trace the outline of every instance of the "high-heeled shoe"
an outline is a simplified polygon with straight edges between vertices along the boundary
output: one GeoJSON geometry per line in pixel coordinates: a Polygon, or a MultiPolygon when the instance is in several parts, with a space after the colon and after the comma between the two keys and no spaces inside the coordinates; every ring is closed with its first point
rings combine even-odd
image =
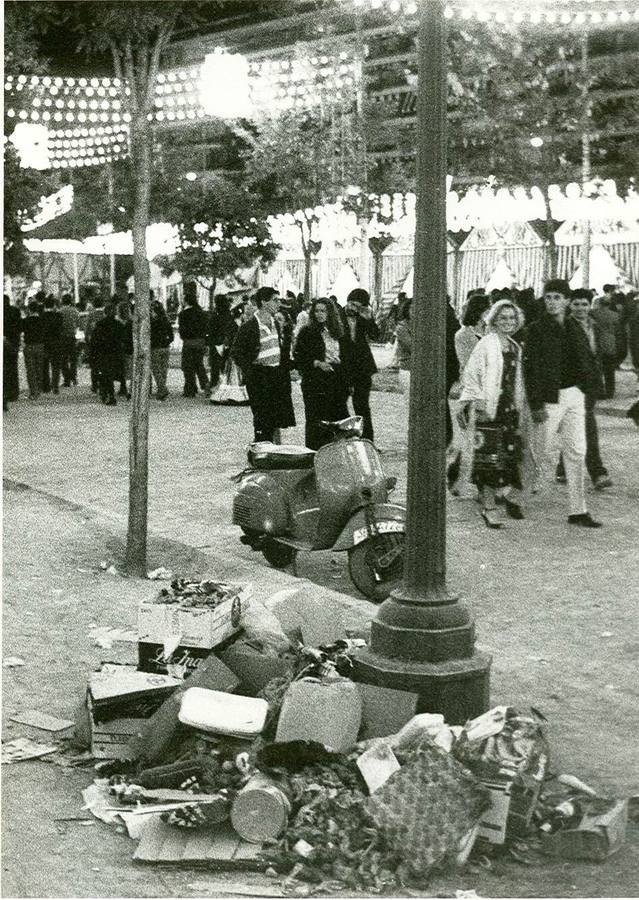
{"type": "Polygon", "coordinates": [[[480,513],[487,527],[491,529],[499,529],[503,527],[503,523],[497,518],[497,509],[492,509],[483,508],[480,513]]]}

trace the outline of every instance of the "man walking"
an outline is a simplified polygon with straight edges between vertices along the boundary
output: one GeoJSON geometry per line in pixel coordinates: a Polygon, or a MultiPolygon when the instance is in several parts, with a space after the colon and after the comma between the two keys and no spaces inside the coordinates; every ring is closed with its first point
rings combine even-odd
{"type": "MultiPolygon", "coordinates": [[[[586,448],[585,462],[587,471],[596,490],[601,490],[611,487],[613,483],[606,468],[601,459],[595,410],[596,401],[602,394],[603,385],[597,394],[587,394],[585,398],[585,426],[586,448]]],[[[592,363],[600,368],[600,345],[601,335],[598,327],[591,317],[591,295],[588,289],[577,289],[572,292],[570,303],[570,315],[585,331],[593,358],[592,363]]],[[[565,473],[561,457],[557,472],[557,481],[565,482],[565,473]]]]}
{"type": "Polygon", "coordinates": [[[188,397],[195,397],[198,391],[197,382],[204,393],[208,392],[209,382],[203,360],[207,344],[208,326],[208,317],[197,301],[195,281],[184,284],[184,307],[178,317],[178,330],[183,343],[181,364],[184,376],[183,396],[188,397]]]}
{"type": "Polygon", "coordinates": [[[239,329],[232,351],[233,358],[243,371],[253,418],[255,441],[280,442],[280,429],[295,426],[295,419],[291,396],[290,369],[290,343],[277,320],[280,301],[278,293],[274,288],[265,286],[258,289],[254,297],[257,310],[239,329]]]}
{"type": "Polygon", "coordinates": [[[76,334],[80,320],[80,314],[74,305],[71,295],[67,293],[62,296],[60,314],[62,321],[61,344],[60,352],[63,381],[63,386],[77,385],[77,367],[76,334]]]}
{"type": "Polygon", "coordinates": [[[587,511],[585,501],[585,395],[597,395],[600,377],[586,334],[582,326],[566,315],[571,289],[563,279],[554,279],[547,282],[544,288],[545,312],[529,327],[524,354],[524,371],[526,387],[532,417],[538,428],[543,429],[543,451],[546,458],[555,438],[559,436],[568,485],[569,505],[568,523],[576,526],[595,528],[601,525],[587,511]]]}
{"type": "Polygon", "coordinates": [[[93,330],[91,341],[91,353],[98,372],[100,398],[105,405],[115,406],[117,402],[115,395],[114,383],[121,371],[122,363],[122,336],[120,324],[115,320],[116,309],[114,304],[108,303],[104,309],[104,316],[98,321],[93,330]]]}
{"type": "Polygon", "coordinates": [[[343,365],[351,389],[354,414],[363,417],[363,437],[373,442],[374,434],[369,400],[372,383],[372,375],[378,371],[368,342],[378,340],[380,332],[371,312],[369,292],[361,288],[357,288],[348,293],[345,312],[346,322],[344,341],[344,354],[343,365]]]}

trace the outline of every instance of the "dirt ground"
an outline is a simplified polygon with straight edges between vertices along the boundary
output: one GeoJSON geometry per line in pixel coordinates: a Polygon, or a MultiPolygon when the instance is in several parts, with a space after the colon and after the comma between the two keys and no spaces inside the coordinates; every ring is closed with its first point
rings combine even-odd
{"type": "MultiPolygon", "coordinates": [[[[553,771],[573,773],[607,794],[620,797],[639,793],[637,662],[639,658],[639,516],[639,431],[617,415],[600,416],[602,448],[616,485],[609,493],[591,495],[592,511],[606,523],[599,532],[570,531],[566,525],[563,489],[553,487],[530,502],[528,519],[495,534],[482,527],[472,502],[449,502],[448,577],[450,589],[461,593],[476,615],[479,644],[493,653],[491,702],[538,708],[548,717],[553,771]]],[[[4,552],[3,657],[22,656],[25,666],[3,669],[3,739],[24,736],[46,741],[48,734],[9,721],[17,711],[31,707],[70,719],[84,692],[88,672],[111,653],[92,645],[89,625],[135,625],[137,602],[156,588],[150,582],[105,574],[99,563],[120,561],[126,508],[126,403],[112,410],[97,405],[84,385],[57,398],[13,405],[4,422],[4,552]]],[[[69,816],[83,816],[81,791],[92,780],[92,771],[39,760],[2,768],[3,897],[128,897],[213,896],[237,889],[238,882],[258,894],[264,876],[142,866],[131,861],[134,843],[101,823],[55,822],[69,816]]],[[[254,581],[269,572],[262,559],[239,544],[229,516],[231,489],[227,475],[242,468],[250,421],[246,410],[217,409],[177,397],[153,408],[149,568],[162,564],[175,571],[250,573],[254,581]]],[[[481,897],[621,897],[639,894],[639,829],[631,825],[624,848],[603,865],[549,861],[531,868],[511,861],[495,863],[490,871],[466,871],[435,879],[425,888],[423,896],[454,896],[456,890],[475,889],[481,897]]],[[[372,407],[385,466],[405,486],[405,439],[393,394],[375,393],[372,407]]],[[[342,557],[321,554],[298,561],[298,575],[353,596],[353,608],[363,609],[348,578],[342,557]]],[[[628,405],[635,386],[627,377],[619,406],[628,405]]],[[[117,654],[131,653],[135,645],[122,645],[117,654]]],[[[298,423],[304,418],[297,397],[298,423]]]]}

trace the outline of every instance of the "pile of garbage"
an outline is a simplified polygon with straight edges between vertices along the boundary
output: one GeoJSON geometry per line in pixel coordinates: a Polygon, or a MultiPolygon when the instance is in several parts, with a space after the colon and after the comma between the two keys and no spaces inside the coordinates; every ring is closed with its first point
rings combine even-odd
{"type": "Polygon", "coordinates": [[[606,800],[573,776],[550,777],[548,744],[541,718],[501,705],[461,726],[449,726],[441,715],[417,713],[418,696],[354,682],[352,656],[366,643],[363,635],[345,634],[317,647],[305,645],[301,632],[285,631],[272,611],[255,598],[252,586],[177,579],[139,607],[137,664],[108,661],[89,677],[84,722],[98,777],[84,793],[85,804],[97,817],[124,830],[139,842],[133,858],[143,862],[223,863],[265,871],[290,883],[308,882],[320,890],[363,889],[372,894],[424,882],[436,870],[465,864],[473,854],[528,847],[563,858],[605,859],[623,843],[627,811],[624,801],[606,800]]]}

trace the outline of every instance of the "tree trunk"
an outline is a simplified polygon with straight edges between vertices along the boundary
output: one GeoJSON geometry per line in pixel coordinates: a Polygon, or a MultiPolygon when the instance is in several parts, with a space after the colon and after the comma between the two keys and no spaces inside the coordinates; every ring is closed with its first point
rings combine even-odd
{"type": "Polygon", "coordinates": [[[304,250],[304,282],[303,289],[305,302],[311,301],[311,284],[312,262],[312,253],[309,248],[304,250]]]}
{"type": "Polygon", "coordinates": [[[146,229],[149,221],[151,172],[150,155],[150,131],[145,112],[141,112],[131,123],[132,135],[132,152],[135,175],[135,187],[132,230],[134,254],[135,304],[133,323],[133,341],[134,345],[129,438],[129,510],[126,555],[126,571],[131,575],[145,576],[147,559],[148,477],[148,447],[150,380],[150,340],[149,267],[146,255],[146,229]]]}
{"type": "Polygon", "coordinates": [[[555,235],[554,222],[547,187],[544,191],[544,200],[546,215],[547,232],[548,242],[546,262],[546,270],[547,278],[556,278],[558,269],[558,251],[555,239],[555,235]]]}
{"type": "Polygon", "coordinates": [[[373,253],[373,308],[376,315],[380,311],[382,300],[383,257],[383,252],[378,251],[373,253]]]}

